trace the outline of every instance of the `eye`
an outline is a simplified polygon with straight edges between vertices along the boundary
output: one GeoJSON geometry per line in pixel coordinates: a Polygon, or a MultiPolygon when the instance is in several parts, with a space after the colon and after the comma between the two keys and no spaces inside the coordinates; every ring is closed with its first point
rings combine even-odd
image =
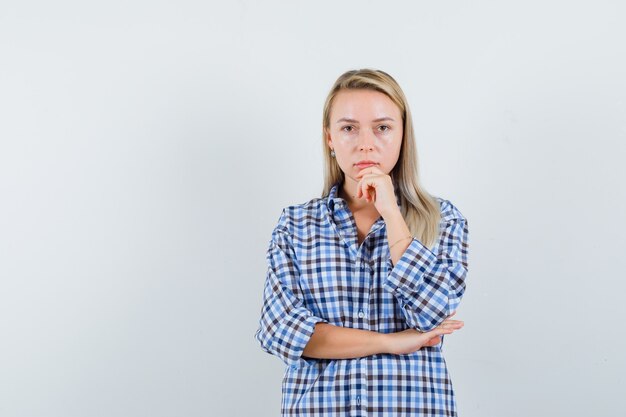
{"type": "Polygon", "coordinates": [[[350,132],[354,129],[353,126],[348,125],[343,127],[342,126],[342,130],[349,133],[350,132]],[[350,129],[351,130],[346,130],[346,129],[350,129]]]}
{"type": "Polygon", "coordinates": [[[388,131],[391,128],[387,125],[383,125],[379,126],[379,129],[383,131],[384,132],[388,131]]]}

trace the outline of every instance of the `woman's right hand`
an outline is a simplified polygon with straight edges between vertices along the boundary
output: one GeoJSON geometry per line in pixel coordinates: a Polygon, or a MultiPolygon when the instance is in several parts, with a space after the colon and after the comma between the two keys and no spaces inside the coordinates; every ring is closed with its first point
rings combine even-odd
{"type": "MultiPolygon", "coordinates": [[[[428,332],[420,332],[415,329],[407,329],[399,332],[384,334],[385,338],[385,353],[396,354],[407,354],[412,353],[425,346],[434,346],[441,342],[441,335],[450,334],[463,327],[464,322],[459,320],[452,320],[448,318],[439,326],[428,332]]],[[[448,316],[452,317],[456,312],[448,316]]]]}

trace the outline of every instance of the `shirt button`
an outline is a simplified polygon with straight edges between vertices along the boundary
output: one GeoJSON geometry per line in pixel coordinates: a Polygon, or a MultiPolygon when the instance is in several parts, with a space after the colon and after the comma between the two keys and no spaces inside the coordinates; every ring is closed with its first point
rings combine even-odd
{"type": "Polygon", "coordinates": [[[356,397],[357,403],[357,405],[360,405],[360,396],[358,396],[356,397]]]}
{"type": "Polygon", "coordinates": [[[358,317],[360,318],[364,318],[365,316],[365,314],[361,308],[358,313],[358,317]]]}

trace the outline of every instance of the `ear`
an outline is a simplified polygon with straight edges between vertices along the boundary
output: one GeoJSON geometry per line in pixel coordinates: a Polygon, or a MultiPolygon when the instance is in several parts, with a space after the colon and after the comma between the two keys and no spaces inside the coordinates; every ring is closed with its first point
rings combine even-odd
{"type": "Polygon", "coordinates": [[[324,135],[328,145],[332,148],[331,149],[333,148],[332,143],[332,139],[330,135],[330,132],[326,129],[324,129],[324,135]]]}

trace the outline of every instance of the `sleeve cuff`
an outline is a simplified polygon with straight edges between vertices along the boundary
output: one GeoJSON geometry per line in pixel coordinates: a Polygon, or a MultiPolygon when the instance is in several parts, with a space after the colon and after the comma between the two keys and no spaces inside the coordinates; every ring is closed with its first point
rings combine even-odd
{"type": "Polygon", "coordinates": [[[422,282],[422,277],[428,272],[433,269],[437,261],[436,255],[420,242],[417,238],[413,238],[410,244],[396,264],[392,265],[391,257],[388,258],[387,263],[389,273],[383,285],[384,288],[391,293],[399,292],[405,298],[410,299],[410,293],[416,294],[422,282]]]}
{"type": "MultiPolygon", "coordinates": [[[[314,331],[316,323],[321,322],[329,323],[326,319],[324,319],[313,315],[301,316],[296,320],[300,322],[298,324],[292,323],[293,327],[287,326],[291,328],[290,333],[293,332],[290,339],[285,347],[287,352],[286,359],[286,364],[293,369],[296,369],[305,365],[310,365],[316,362],[316,359],[303,357],[302,354],[314,331]]],[[[290,335],[286,334],[281,336],[288,339],[290,335]]]]}

